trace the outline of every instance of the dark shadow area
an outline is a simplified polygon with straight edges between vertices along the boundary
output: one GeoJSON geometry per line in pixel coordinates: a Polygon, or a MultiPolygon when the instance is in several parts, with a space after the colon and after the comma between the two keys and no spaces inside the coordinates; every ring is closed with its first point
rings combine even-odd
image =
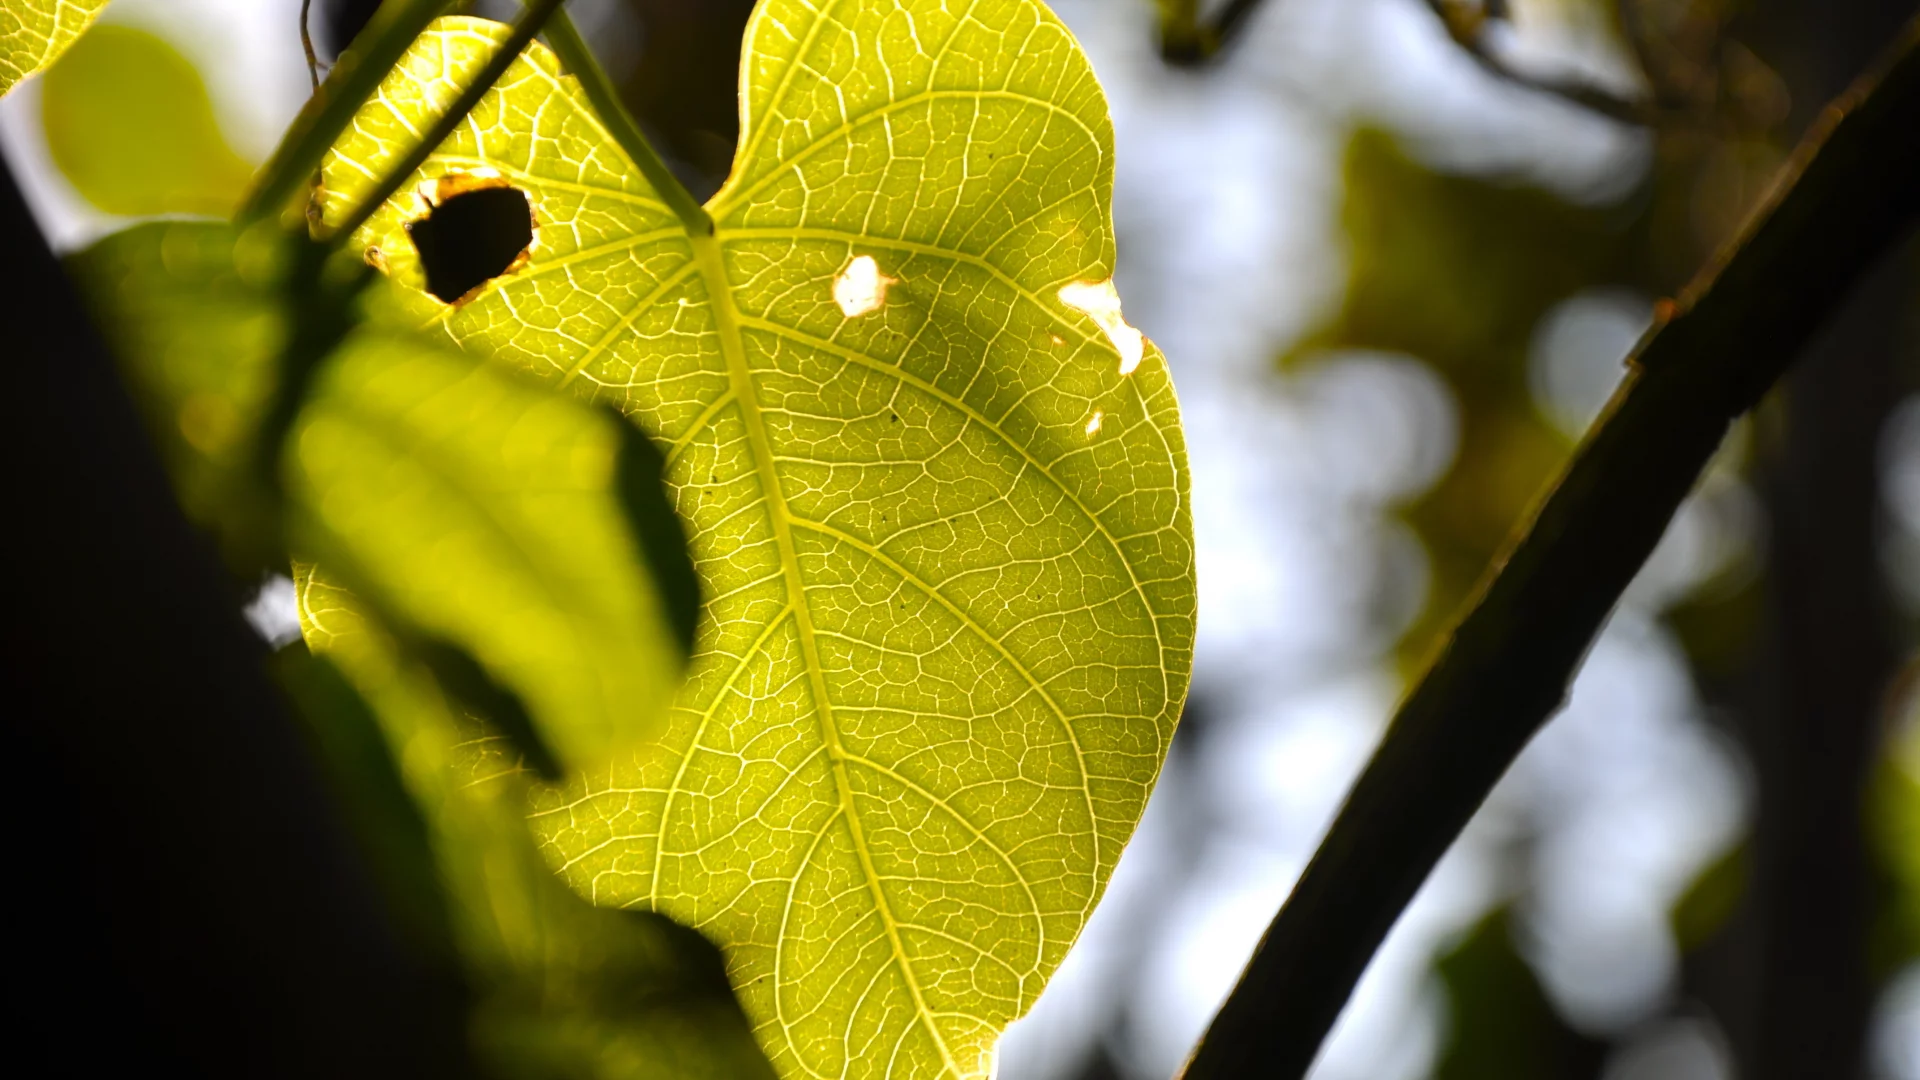
{"type": "Polygon", "coordinates": [[[526,255],[533,238],[533,218],[526,194],[509,186],[487,186],[458,191],[441,199],[424,218],[407,224],[407,231],[420,257],[428,291],[445,303],[456,303],[491,280],[510,271],[526,255]]]}
{"type": "Polygon", "coordinates": [[[13,558],[5,608],[5,715],[16,758],[9,810],[16,829],[15,939],[10,976],[25,992],[11,1011],[13,1056],[27,1075],[111,1075],[171,1066],[176,1074],[206,1077],[417,1077],[465,1074],[459,1005],[409,951],[393,924],[265,666],[268,649],[240,618],[237,592],[206,543],[186,522],[105,348],[0,161],[0,242],[16,269],[3,303],[16,382],[4,431],[13,558]]]}

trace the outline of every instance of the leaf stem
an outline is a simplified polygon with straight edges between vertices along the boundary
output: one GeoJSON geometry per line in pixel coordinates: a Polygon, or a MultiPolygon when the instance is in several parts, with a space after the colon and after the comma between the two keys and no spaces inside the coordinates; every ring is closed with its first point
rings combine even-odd
{"type": "Polygon", "coordinates": [[[416,37],[451,4],[454,0],[385,0],[352,47],[342,54],[316,93],[309,100],[255,178],[254,185],[236,213],[236,222],[245,226],[279,213],[312,177],[330,147],[416,37]]]}
{"type": "Polygon", "coordinates": [[[331,246],[341,243],[369,220],[407,181],[448,138],[519,57],[527,45],[559,11],[564,0],[528,0],[509,33],[482,68],[441,115],[434,125],[397,164],[388,169],[372,193],[362,200],[348,219],[328,235],[325,242],[331,246]]]}
{"type": "Polygon", "coordinates": [[[546,35],[548,43],[575,78],[609,132],[692,236],[710,235],[713,230],[712,218],[664,163],[623,103],[609,78],[564,11],[550,22],[546,35]]]}
{"type": "Polygon", "coordinates": [[[1888,61],[1831,105],[1796,151],[1776,189],[1736,240],[1671,304],[1635,354],[1621,386],[1543,502],[1484,577],[1469,607],[1397,714],[1327,835],[1186,1067],[1185,1078],[1302,1077],[1371,956],[1430,871],[1522,748],[1564,702],[1571,677],[1605,620],[1731,425],[1783,374],[1860,276],[1920,223],[1920,32],[1920,17],[1904,29],[1888,61]]]}

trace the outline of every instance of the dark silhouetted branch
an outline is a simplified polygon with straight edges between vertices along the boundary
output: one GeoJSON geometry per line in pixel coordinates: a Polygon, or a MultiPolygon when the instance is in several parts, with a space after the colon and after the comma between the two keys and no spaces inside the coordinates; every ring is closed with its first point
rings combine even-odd
{"type": "Polygon", "coordinates": [[[1639,347],[1621,386],[1554,486],[1485,577],[1465,613],[1399,711],[1327,835],[1195,1053],[1187,1079],[1302,1076],[1370,958],[1406,904],[1521,749],[1564,702],[1572,675],[1604,622],[1732,424],[1778,380],[1861,276],[1920,223],[1920,21],[1907,25],[1890,60],[1829,107],[1790,160],[1779,185],[1736,240],[1674,302],[1662,304],[1659,323],[1639,347]]]}
{"type": "Polygon", "coordinates": [[[255,177],[254,184],[235,215],[239,223],[250,224],[281,212],[311,179],[326,153],[360,108],[415,39],[437,17],[446,11],[454,0],[386,0],[354,44],[339,58],[255,177]]]}
{"type": "Polygon", "coordinates": [[[381,179],[341,225],[329,234],[330,242],[344,242],[380,209],[457,129],[486,94],[490,92],[528,45],[559,12],[563,0],[526,0],[521,14],[506,37],[457,97],[441,114],[433,126],[381,179]]]}
{"type": "Polygon", "coordinates": [[[1522,72],[1514,68],[1491,50],[1484,34],[1487,23],[1504,20],[1505,4],[1472,5],[1455,0],[1427,0],[1427,4],[1445,28],[1450,38],[1486,72],[1502,80],[1527,89],[1557,97],[1588,110],[1624,123],[1646,126],[1654,125],[1673,111],[1655,102],[1625,98],[1578,78],[1559,77],[1522,72]]]}

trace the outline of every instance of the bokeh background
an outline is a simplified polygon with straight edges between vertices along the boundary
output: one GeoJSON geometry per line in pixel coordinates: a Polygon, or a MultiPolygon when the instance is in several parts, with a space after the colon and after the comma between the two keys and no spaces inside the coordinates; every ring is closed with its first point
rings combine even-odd
{"type": "MultiPolygon", "coordinates": [[[[1052,0],[1089,52],[1115,111],[1120,288],[1130,319],[1161,343],[1175,370],[1192,453],[1202,612],[1193,697],[1155,797],[1092,924],[1039,1004],[1002,1045],[1005,1080],[1164,1078],[1177,1069],[1306,860],[1437,633],[1614,386],[1659,297],[1674,293],[1743,220],[1806,125],[1915,11],[1907,2],[1799,0],[1237,0],[1052,0]],[[1218,51],[1193,47],[1178,18],[1212,21],[1230,7],[1237,18],[1218,51]]],[[[1315,1067],[1319,1080],[1511,1077],[1683,1080],[1822,1076],[1920,1080],[1920,726],[1914,658],[1920,630],[1920,244],[1913,239],[1867,279],[1797,374],[1732,436],[1588,657],[1565,712],[1528,748],[1392,933],[1315,1067]]],[[[0,103],[0,145],[57,250],[73,250],[140,214],[221,212],[310,91],[297,0],[114,0],[103,25],[48,74],[0,103]]],[[[717,187],[734,145],[738,40],[751,0],[575,0],[570,9],[695,193],[717,187]]],[[[375,5],[366,0],[313,0],[312,45],[324,65],[375,5]]],[[[270,582],[249,613],[269,638],[290,633],[291,593],[270,582]]]]}

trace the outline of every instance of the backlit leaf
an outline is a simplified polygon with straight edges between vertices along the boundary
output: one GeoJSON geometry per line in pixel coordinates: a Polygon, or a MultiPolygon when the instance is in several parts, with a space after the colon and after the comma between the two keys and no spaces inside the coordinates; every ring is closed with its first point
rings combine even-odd
{"type": "Polygon", "coordinates": [[[106,5],[107,0],[5,0],[0,5],[0,95],[7,93],[17,84],[51,64],[89,25],[106,5]]]}
{"type": "MultiPolygon", "coordinates": [[[[469,652],[524,703],[563,766],[592,765],[652,734],[679,679],[683,653],[628,517],[623,430],[603,412],[407,330],[368,325],[353,331],[315,373],[310,395],[290,433],[281,471],[288,546],[345,574],[395,632],[448,642],[469,652]]],[[[253,434],[280,377],[274,364],[288,334],[285,248],[265,228],[240,236],[222,224],[158,223],[115,234],[76,258],[75,270],[89,286],[191,517],[214,530],[262,519],[253,434]]]]}
{"type": "MultiPolygon", "coordinates": [[[[1077,43],[1038,0],[764,0],[750,21],[743,63],[743,139],[732,177],[708,205],[716,230],[692,236],[663,206],[546,50],[532,48],[423,171],[357,238],[370,259],[412,290],[412,309],[458,341],[618,406],[668,447],[668,474],[709,599],[690,675],[659,750],[543,796],[536,822],[555,861],[596,902],[666,911],[722,942],[763,1044],[786,1076],[981,1076],[1004,1025],[1027,1010],[1082,928],[1145,804],[1185,696],[1193,635],[1194,588],[1184,448],[1164,357],[1123,322],[1112,290],[1111,131],[1105,100],[1077,43]],[[526,255],[450,306],[433,297],[407,226],[474,185],[508,185],[528,196],[535,231],[526,255]]],[[[417,44],[326,163],[322,212],[338,222],[489,54],[503,27],[447,19],[417,44]]]]}

